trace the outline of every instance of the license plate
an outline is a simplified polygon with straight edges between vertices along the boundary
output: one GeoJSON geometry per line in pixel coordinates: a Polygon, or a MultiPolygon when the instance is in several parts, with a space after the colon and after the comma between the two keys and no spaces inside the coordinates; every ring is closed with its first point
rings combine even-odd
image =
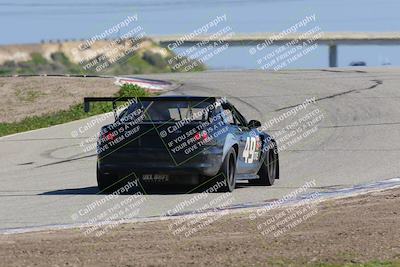
{"type": "Polygon", "coordinates": [[[169,180],[169,175],[165,174],[144,174],[142,177],[144,181],[159,182],[165,182],[169,180]]]}

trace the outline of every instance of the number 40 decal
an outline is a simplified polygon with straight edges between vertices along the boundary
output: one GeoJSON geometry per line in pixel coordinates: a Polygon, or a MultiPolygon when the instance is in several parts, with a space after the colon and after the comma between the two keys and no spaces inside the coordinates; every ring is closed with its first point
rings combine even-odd
{"type": "Polygon", "coordinates": [[[255,137],[247,137],[245,147],[243,153],[243,157],[245,158],[245,162],[248,163],[253,163],[254,160],[257,160],[258,154],[259,153],[256,153],[257,142],[255,137]]]}

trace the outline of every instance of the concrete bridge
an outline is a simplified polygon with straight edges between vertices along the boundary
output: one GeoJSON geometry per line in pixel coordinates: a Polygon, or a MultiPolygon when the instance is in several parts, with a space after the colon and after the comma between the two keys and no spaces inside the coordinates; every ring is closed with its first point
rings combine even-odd
{"type": "MultiPolygon", "coordinates": [[[[319,45],[327,45],[329,48],[329,67],[337,67],[338,49],[337,50],[338,45],[400,45],[400,32],[324,32],[313,41],[319,45]]],[[[223,37],[224,40],[231,46],[255,46],[259,44],[265,44],[267,39],[268,40],[275,37],[280,33],[256,33],[252,34],[235,34],[227,38],[223,37]]],[[[160,44],[160,45],[165,46],[179,42],[181,47],[184,46],[191,46],[195,44],[209,40],[210,41],[221,41],[221,37],[212,38],[211,35],[200,35],[189,38],[185,38],[185,35],[169,35],[167,36],[151,36],[152,39],[160,44]]],[[[305,33],[291,33],[273,41],[273,45],[280,46],[295,40],[306,41],[310,38],[303,35],[305,33]]]]}

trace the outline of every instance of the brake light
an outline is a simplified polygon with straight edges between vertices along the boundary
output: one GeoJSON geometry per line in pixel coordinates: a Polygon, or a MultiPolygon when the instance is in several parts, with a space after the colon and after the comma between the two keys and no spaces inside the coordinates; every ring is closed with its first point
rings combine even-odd
{"type": "Polygon", "coordinates": [[[113,141],[115,138],[114,134],[110,132],[106,135],[106,140],[111,141],[113,141]]]}
{"type": "Polygon", "coordinates": [[[201,139],[206,140],[208,137],[208,133],[205,131],[201,131],[203,132],[198,132],[194,135],[194,139],[197,141],[199,141],[201,139]]]}
{"type": "Polygon", "coordinates": [[[208,133],[205,131],[203,131],[202,134],[202,136],[204,140],[208,138],[208,133]]]}

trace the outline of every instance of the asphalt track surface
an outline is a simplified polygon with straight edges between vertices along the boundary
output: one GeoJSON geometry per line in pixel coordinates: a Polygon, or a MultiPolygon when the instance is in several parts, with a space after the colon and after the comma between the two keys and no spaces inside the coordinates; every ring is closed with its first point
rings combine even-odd
{"type": "MultiPolygon", "coordinates": [[[[271,187],[248,186],[244,183],[239,185],[233,193],[232,204],[239,205],[280,198],[315,178],[316,185],[311,190],[321,191],[399,177],[400,167],[400,69],[351,69],[300,70],[274,72],[252,71],[227,71],[181,74],[144,75],[140,77],[170,80],[183,84],[171,94],[206,95],[227,96],[248,119],[258,119],[263,123],[286,112],[307,99],[315,97],[316,103],[308,106],[306,110],[272,127],[270,132],[274,134],[309,111],[318,109],[324,116],[314,133],[287,147],[280,154],[281,178],[271,187]]],[[[79,216],[79,211],[95,201],[106,197],[98,194],[96,185],[96,158],[93,151],[84,153],[79,145],[81,141],[97,132],[100,124],[74,139],[70,133],[91,120],[86,119],[39,130],[0,138],[0,230],[18,228],[87,222],[91,215],[79,216]]],[[[146,217],[163,215],[169,210],[198,193],[171,192],[167,190],[148,194],[135,217],[146,217]]],[[[186,211],[194,210],[221,194],[215,193],[206,199],[185,208],[186,211]]],[[[129,198],[128,194],[98,207],[96,212],[107,209],[119,201],[129,198]]]]}

